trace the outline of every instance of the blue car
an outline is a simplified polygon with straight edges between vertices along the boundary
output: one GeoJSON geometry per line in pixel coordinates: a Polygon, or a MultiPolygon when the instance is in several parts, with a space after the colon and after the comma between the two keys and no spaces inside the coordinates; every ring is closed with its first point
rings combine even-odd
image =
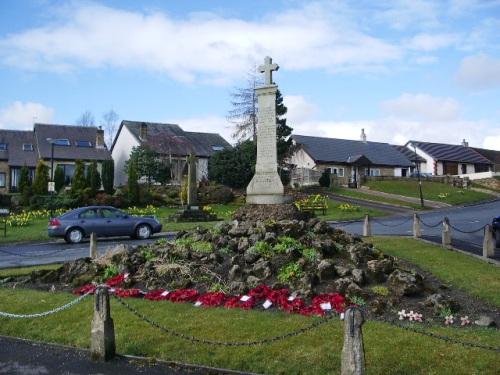
{"type": "Polygon", "coordinates": [[[48,233],[49,237],[58,237],[63,238],[69,243],[79,243],[86,237],[90,236],[91,233],[95,233],[99,237],[126,236],[141,239],[148,239],[152,234],[161,232],[162,228],[162,224],[153,216],[132,216],[113,207],[107,206],[89,206],[75,209],[57,217],[50,219],[48,227],[48,233]]]}
{"type": "Polygon", "coordinates": [[[494,218],[492,222],[492,228],[493,232],[496,242],[496,247],[500,248],[500,216],[495,218],[494,218]]]}

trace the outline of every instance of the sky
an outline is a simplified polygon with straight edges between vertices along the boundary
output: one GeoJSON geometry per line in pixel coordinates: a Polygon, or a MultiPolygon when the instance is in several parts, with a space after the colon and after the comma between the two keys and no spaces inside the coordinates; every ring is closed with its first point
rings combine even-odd
{"type": "Polygon", "coordinates": [[[19,0],[1,0],[0,8],[0,129],[31,129],[34,122],[74,124],[84,111],[92,111],[99,126],[104,112],[114,109],[120,119],[175,123],[189,131],[218,132],[231,142],[232,125],[226,119],[231,107],[231,92],[246,85],[247,73],[269,56],[281,67],[273,76],[288,108],[287,122],[297,134],[358,140],[363,127],[369,140],[399,144],[412,140],[458,144],[465,139],[473,146],[500,150],[500,0],[402,0],[304,1],[286,0],[220,1],[216,0],[166,1],[111,0],[107,1],[19,0]]]}

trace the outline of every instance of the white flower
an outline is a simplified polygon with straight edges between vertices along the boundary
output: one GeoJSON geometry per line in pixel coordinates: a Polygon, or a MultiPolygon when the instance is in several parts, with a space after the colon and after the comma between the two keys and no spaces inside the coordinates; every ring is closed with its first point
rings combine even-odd
{"type": "Polygon", "coordinates": [[[470,323],[469,317],[467,316],[459,318],[461,319],[461,326],[469,325],[470,323]]]}
{"type": "Polygon", "coordinates": [[[405,310],[404,309],[398,312],[399,318],[399,320],[404,320],[407,316],[408,318],[408,316],[405,310]]]}
{"type": "Polygon", "coordinates": [[[450,325],[454,323],[454,319],[453,315],[449,315],[445,317],[445,325],[450,325]]]}

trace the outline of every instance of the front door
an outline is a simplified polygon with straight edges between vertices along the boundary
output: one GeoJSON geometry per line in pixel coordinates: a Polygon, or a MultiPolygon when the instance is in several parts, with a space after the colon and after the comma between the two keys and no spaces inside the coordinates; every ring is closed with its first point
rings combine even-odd
{"type": "Polygon", "coordinates": [[[445,175],[457,175],[458,173],[458,163],[454,162],[443,162],[443,171],[445,175]]]}

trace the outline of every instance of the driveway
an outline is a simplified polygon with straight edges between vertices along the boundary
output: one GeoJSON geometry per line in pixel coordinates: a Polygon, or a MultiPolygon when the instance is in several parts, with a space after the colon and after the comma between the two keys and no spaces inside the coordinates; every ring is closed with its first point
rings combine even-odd
{"type": "MultiPolygon", "coordinates": [[[[88,240],[78,244],[69,244],[62,240],[50,241],[52,242],[37,243],[5,244],[0,246],[0,268],[4,268],[25,266],[55,263],[69,261],[89,256],[89,242],[88,240]]],[[[175,238],[175,233],[168,232],[158,234],[147,240],[134,240],[127,238],[98,238],[97,245],[99,254],[104,254],[108,249],[120,244],[135,246],[154,242],[162,238],[171,239],[175,238]]]]}
{"type": "MultiPolygon", "coordinates": [[[[482,227],[487,224],[491,224],[492,218],[500,215],[500,200],[480,204],[461,207],[455,207],[437,210],[419,214],[422,221],[422,238],[441,244],[441,235],[442,225],[438,224],[444,217],[448,217],[452,226],[452,245],[457,248],[478,255],[482,255],[483,232],[482,227]],[[472,233],[461,233],[463,232],[474,232],[472,233]]],[[[413,226],[412,215],[406,214],[384,218],[372,219],[372,235],[386,235],[411,236],[413,226]]],[[[363,224],[361,220],[355,222],[333,223],[332,226],[345,230],[351,233],[361,235],[363,224]]],[[[494,259],[500,260],[500,249],[497,249],[494,259]]]]}

